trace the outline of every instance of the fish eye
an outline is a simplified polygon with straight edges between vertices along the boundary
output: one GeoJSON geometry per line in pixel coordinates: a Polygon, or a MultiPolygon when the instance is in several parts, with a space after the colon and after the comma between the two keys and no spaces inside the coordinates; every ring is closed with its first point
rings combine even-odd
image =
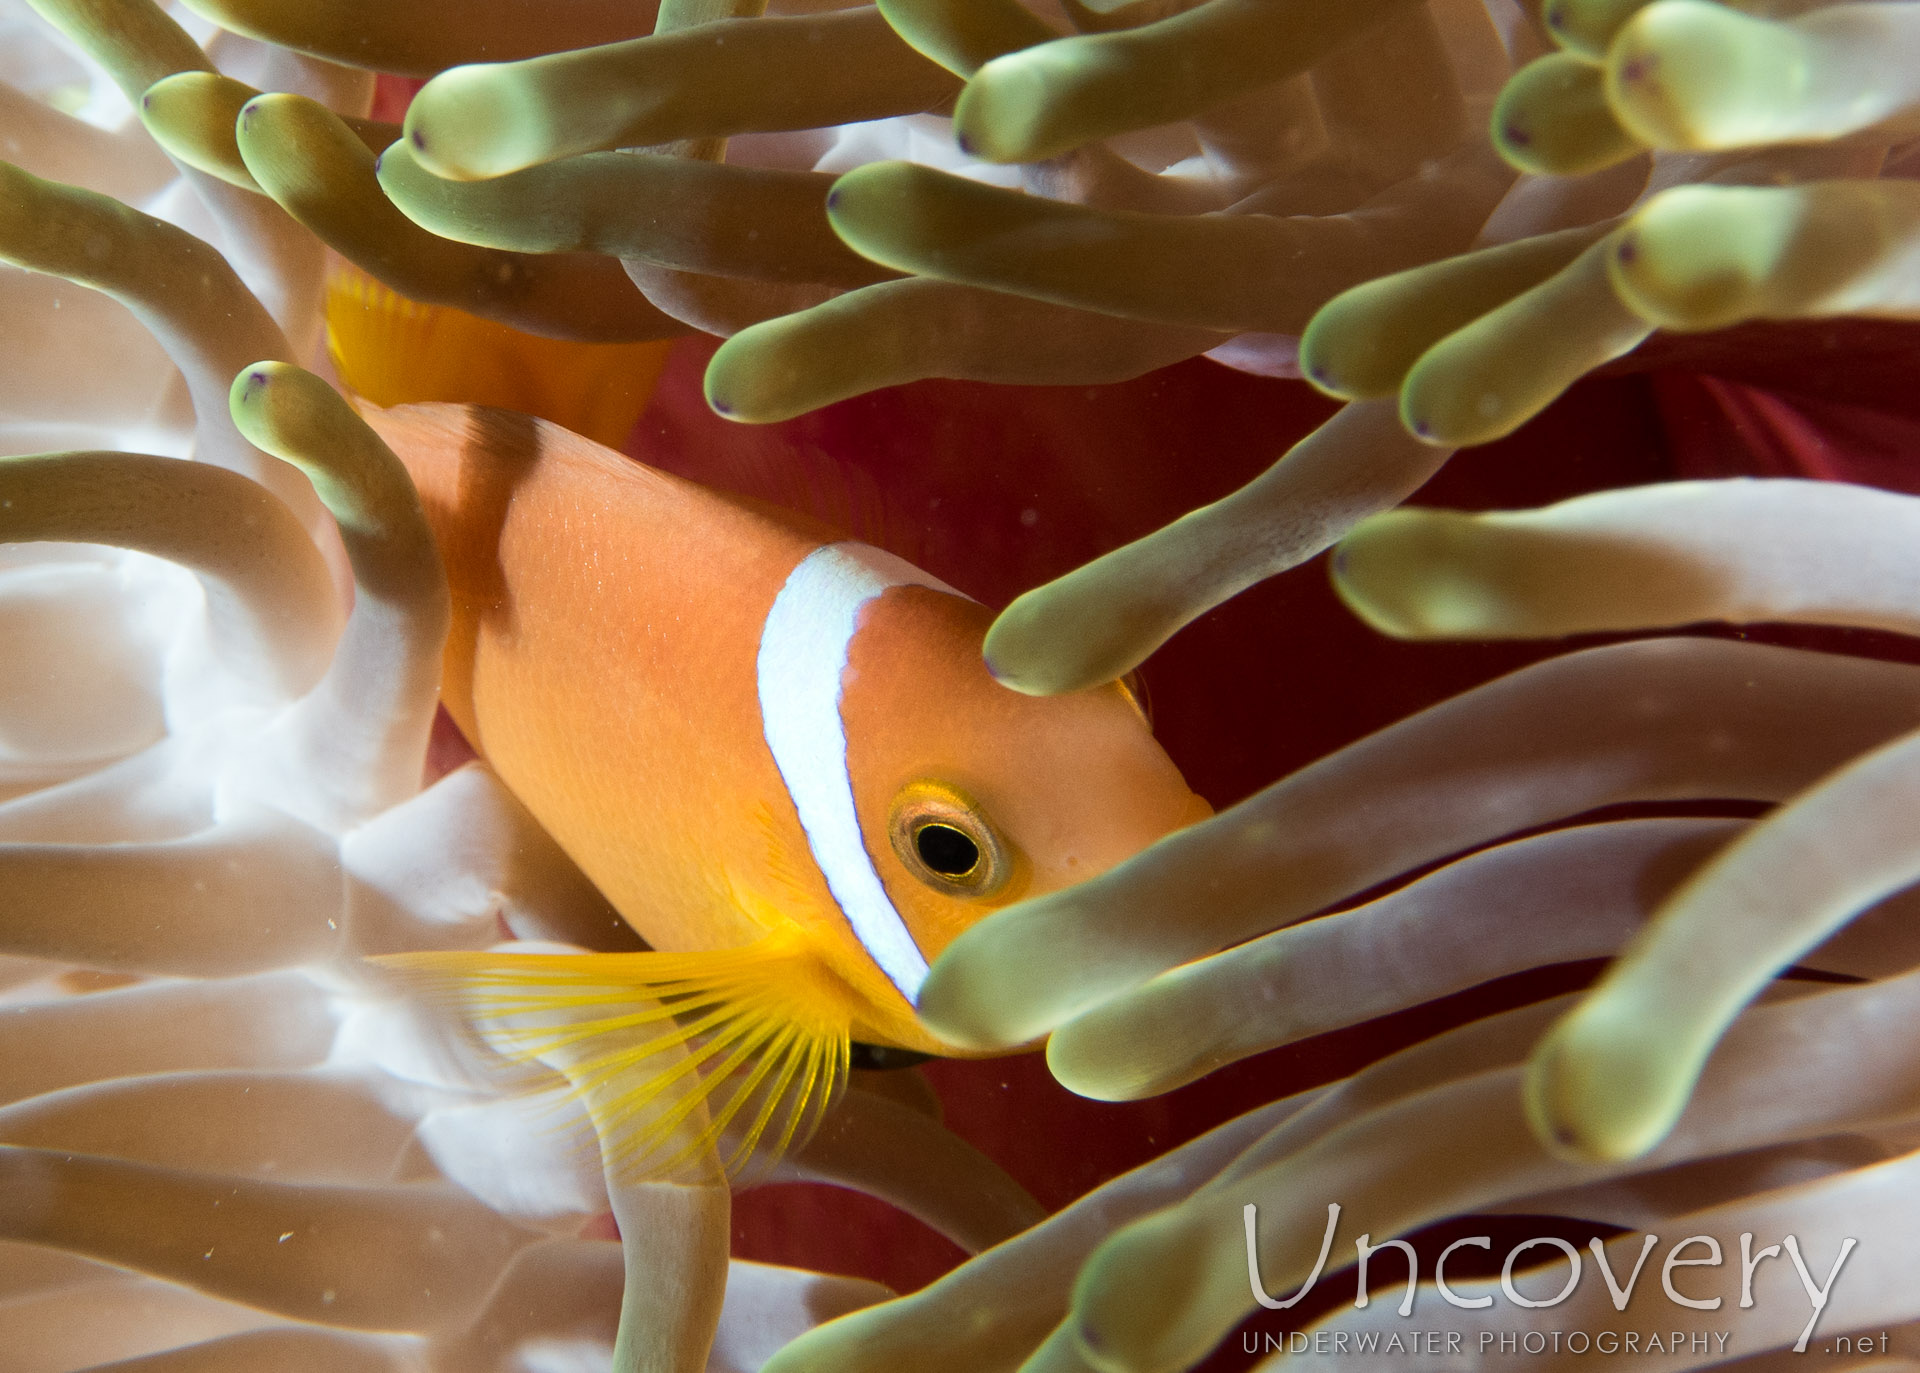
{"type": "Polygon", "coordinates": [[[980,849],[970,836],[956,827],[935,821],[929,821],[918,826],[913,835],[916,853],[928,869],[942,876],[957,880],[964,880],[973,874],[983,860],[980,849]]]}
{"type": "Polygon", "coordinates": [[[889,828],[893,849],[912,875],[944,894],[977,898],[993,895],[1005,886],[1013,867],[1008,849],[971,797],[945,784],[923,781],[904,788],[893,804],[889,828]]]}

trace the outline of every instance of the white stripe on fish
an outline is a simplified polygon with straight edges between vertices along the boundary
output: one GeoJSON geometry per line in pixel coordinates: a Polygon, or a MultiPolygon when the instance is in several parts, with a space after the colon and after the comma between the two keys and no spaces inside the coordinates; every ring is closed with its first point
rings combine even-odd
{"type": "Polygon", "coordinates": [[[795,567],[775,599],[763,627],[755,669],[764,735],[826,884],[860,943],[910,1004],[915,1003],[929,966],[889,897],[865,845],[854,802],[841,707],[843,679],[862,608],[893,586],[922,586],[956,596],[959,592],[893,555],[860,543],[842,542],[816,548],[795,567]]]}

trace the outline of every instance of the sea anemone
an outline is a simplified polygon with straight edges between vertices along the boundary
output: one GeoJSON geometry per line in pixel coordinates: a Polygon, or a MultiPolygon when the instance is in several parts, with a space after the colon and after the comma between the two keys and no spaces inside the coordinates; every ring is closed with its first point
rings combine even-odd
{"type": "MultiPolygon", "coordinates": [[[[1066,691],[1132,669],[1180,627],[1253,583],[1317,555],[1358,517],[1401,501],[1454,450],[1512,434],[1582,376],[1643,346],[1658,330],[1706,332],[1749,321],[1802,322],[1845,317],[1912,318],[1905,265],[1915,242],[1906,169],[1914,115],[1905,83],[1862,57],[1903,43],[1902,9],[1873,5],[1793,6],[1800,18],[1764,19],[1706,0],[1644,4],[1567,0],[1511,17],[1506,50],[1517,61],[1559,43],[1512,74],[1492,105],[1492,145],[1520,175],[1473,228],[1472,249],[1380,275],[1321,301],[1298,342],[1299,373],[1349,407],[1252,485],[1015,602],[996,625],[987,648],[996,673],[1019,690],[1066,691]],[[1795,82],[1783,87],[1775,75],[1797,61],[1795,82]],[[1408,438],[1433,447],[1423,461],[1408,438]]],[[[1059,99],[1076,99],[1074,82],[1060,81],[1059,99]]],[[[1194,255],[1192,271],[1211,271],[1212,260],[1194,255]]]]}
{"type": "MultiPolygon", "coordinates": [[[[1267,1299],[1248,1267],[1280,1292],[1311,1284],[1335,1239],[1334,1199],[1363,1247],[1471,1211],[1541,1212],[1682,1235],[1797,1231],[1790,1267],[1724,1294],[1711,1326],[1746,1354],[1914,1320],[1914,1302],[1888,1278],[1909,1256],[1904,1213],[1885,1204],[1907,1182],[1905,972],[1917,961],[1893,896],[1919,876],[1904,829],[1914,706],[1912,668],[1820,652],[1672,638],[1594,648],[1515,673],[1343,750],[1082,887],[1003,913],[959,939],[929,979],[922,1012],[945,1032],[984,1047],[1049,1035],[1048,1059],[1064,1082],[1098,1097],[1160,1092],[1248,1054],[1529,968],[1627,951],[1587,1000],[1506,1013],[1410,1050],[1297,1108],[1176,1204],[1077,1236],[1079,1273],[1021,1327],[1025,1366],[1161,1372],[1190,1365],[1267,1299]],[[1787,804],[1761,820],[1645,817],[1556,828],[1599,807],[1732,801],[1787,804]],[[1856,1242],[1888,1266],[1811,1314],[1783,1309],[1800,1272],[1830,1287],[1856,1242]],[[1803,975],[1866,985],[1816,994],[1773,979],[1796,964],[1803,975]]],[[[1898,13],[1860,5],[1767,22],[1706,4],[1568,5],[1548,9],[1556,33],[1605,8],[1616,31],[1514,78],[1494,134],[1516,163],[1547,156],[1522,119],[1616,118],[1638,134],[1533,171],[1588,172],[1656,148],[1737,147],[1737,159],[1686,173],[1735,184],[1665,189],[1621,219],[1490,249],[1354,288],[1316,315],[1301,345],[1308,375],[1353,403],[1253,487],[1017,602],[989,639],[989,657],[1025,689],[1063,690],[1136,663],[1195,614],[1314,551],[1360,501],[1295,502],[1274,493],[1370,462],[1399,479],[1390,432],[1448,445],[1509,433],[1579,376],[1665,329],[1912,312],[1903,283],[1905,182],[1856,179],[1902,165],[1908,97],[1859,63],[1866,45],[1898,42],[1898,13]],[[1631,114],[1651,71],[1669,72],[1707,133],[1647,133],[1631,114]],[[1763,87],[1784,113],[1771,123],[1706,118],[1763,87]],[[1806,83],[1780,98],[1757,58],[1792,50],[1806,83]],[[1864,80],[1849,121],[1815,108],[1864,80]]],[[[1897,535],[1912,500],[1853,488],[1784,484],[1654,487],[1513,517],[1401,511],[1361,524],[1333,564],[1344,597],[1389,633],[1483,638],[1616,631],[1713,619],[1824,622],[1913,632],[1897,535]]],[[[1643,1343],[1674,1322],[1657,1297],[1632,1306],[1594,1286],[1569,1306],[1528,1301],[1478,1320],[1496,1343],[1450,1351],[1459,1365],[1545,1351],[1545,1333],[1610,1321],[1660,1357],[1705,1362],[1728,1353],[1643,1343]],[[1527,1330],[1541,1345],[1498,1344],[1527,1330]]],[[[861,1366],[863,1341],[882,1346],[948,1299],[980,1303],[996,1277],[991,1256],[921,1297],[873,1309],[797,1342],[779,1367],[861,1366]]],[[[1377,1350],[1396,1313],[1376,1308],[1328,1321],[1305,1352],[1377,1350]]],[[[1479,1308],[1512,1277],[1424,1296],[1479,1308]]],[[[1647,1235],[1605,1247],[1611,1274],[1627,1271],[1647,1235]]]]}
{"type": "MultiPolygon", "coordinates": [[[[141,203],[161,218],[9,171],[0,247],[12,261],[118,295],[178,365],[89,296],[29,282],[112,369],[47,362],[20,397],[19,449],[83,442],[104,452],[11,460],[20,535],[135,547],[7,555],[23,626],[60,645],[61,677],[12,686],[3,830],[28,912],[9,998],[30,1066],[9,1148],[33,1255],[8,1268],[48,1369],[217,1340],[167,1366],[691,1366],[718,1318],[717,1364],[755,1365],[777,1339],[881,1295],[874,1287],[735,1265],[723,1316],[724,1196],[606,1184],[523,1099],[498,1097],[479,1049],[363,971],[362,953],[487,945],[500,931],[592,945],[612,927],[600,901],[479,766],[419,789],[434,684],[436,583],[404,480],[316,378],[322,241],[394,291],[557,338],[647,343],[694,328],[726,337],[705,378],[716,411],[766,422],[914,378],[1092,384],[1197,355],[1314,383],[1350,403],[1249,487],[1016,602],[987,644],[993,670],[1022,691],[1065,691],[1125,673],[1208,608],[1313,556],[1425,483],[1453,449],[1515,430],[1579,377],[1666,329],[1906,311],[1905,91],[1896,67],[1863,103],[1833,94],[1905,41],[1901,6],[1834,6],[1783,19],[1685,0],[1632,4],[1064,4],[1046,20],[1019,4],[892,0],[873,8],[580,4],[563,12],[195,0],[226,31],[209,52],[153,5],[45,0],[44,11],[112,74],[195,195],[135,129],[111,134],[20,101],[41,172],[141,203]],[[366,119],[367,68],[432,77],[398,127],[366,119]],[[75,1354],[73,1309],[111,1311],[75,1354]],[[578,1230],[610,1208],[621,1244],[578,1230]],[[1782,101],[1769,71],[1814,74],[1782,101]]],[[[1382,1237],[1498,1207],[1714,1234],[1795,1229],[1818,1281],[1842,1238],[1865,1232],[1899,1270],[1905,944],[1890,905],[1816,950],[1834,922],[1907,881],[1886,809],[1915,707],[1908,667],[1800,650],[1682,639],[1599,647],[1520,671],[1347,748],[1098,880],[978,926],[935,971],[927,1014],[973,1043],[1010,1047],[1047,1032],[1060,1078],[1093,1096],[1140,1097],[1264,1049],[1531,967],[1614,954],[1671,895],[1672,911],[1555,1038],[1523,1095],[1524,1061],[1559,1005],[1512,1010],[1423,1043],[1329,1089],[1260,1109],[1120,1180],[914,1296],[861,1311],[801,1339],[776,1367],[1186,1367],[1250,1310],[1244,1205],[1266,1208],[1250,1260],[1276,1292],[1307,1280],[1329,1201],[1382,1237]],[[1768,819],[1639,816],[1536,831],[1618,803],[1793,800],[1768,819]],[[1728,896],[1785,865],[1765,940],[1724,921],[1728,896]],[[1814,995],[1767,979],[1791,962],[1831,978],[1882,980],[1814,995]],[[1821,836],[1876,806],[1844,855],[1821,836]]],[[[1360,528],[1341,576],[1376,620],[1449,632],[1557,633],[1779,612],[1781,583],[1752,570],[1750,510],[1623,501],[1573,537],[1478,525],[1435,565],[1431,516],[1360,528]],[[1540,565],[1602,568],[1626,590],[1597,596],[1540,565]]],[[[1016,1188],[900,1102],[859,1091],[799,1165],[902,1201],[977,1249],[1031,1216],[1016,1188]]],[[[1790,1266],[1774,1262],[1737,1330],[1742,1352],[1805,1341],[1790,1266]]],[[[1896,1283],[1829,1281],[1823,1330],[1858,1330],[1917,1316],[1896,1283]]],[[[1893,554],[1804,609],[1842,622],[1905,573],[1893,554]]]]}
{"type": "MultiPolygon", "coordinates": [[[[0,255],[5,257],[12,378],[0,471],[0,607],[13,649],[0,703],[8,1079],[0,1114],[8,1367],[401,1368],[755,1367],[792,1333],[886,1293],[873,1283],[729,1261],[726,1189],[651,1185],[605,1174],[555,1076],[505,1092],[486,1051],[371,972],[365,954],[488,946],[505,934],[593,947],[625,927],[483,765],[427,769],[448,602],[437,556],[405,472],[334,390],[296,365],[318,346],[321,256],[264,202],[197,182],[230,215],[210,223],[139,127],[102,128],[62,112],[16,92],[0,189],[0,255]],[[115,197],[190,221],[222,247],[115,197]]],[[[785,1175],[838,1182],[900,1205],[969,1250],[989,1245],[1036,1215],[1024,1193],[900,1092],[855,1086],[785,1175]]],[[[8,36],[29,75],[98,83],[52,89],[58,104],[112,106],[87,59],[23,15],[8,36]]],[[[85,36],[97,12],[65,7],[58,15],[85,36]]]]}
{"type": "MultiPolygon", "coordinates": [[[[1454,699],[1347,748],[1085,886],[975,928],[938,964],[926,1011],[949,1032],[1003,1043],[1050,1031],[1048,1062],[1076,1090],[1114,1099],[1164,1091],[1244,1056],[1528,970],[1613,955],[1659,918],[1585,1008],[1536,1051],[1564,998],[1496,1015],[1425,1041],[1339,1084],[1244,1119],[920,1293],[829,1325],[781,1354],[777,1369],[883,1367],[868,1356],[1004,1302],[1021,1317],[942,1351],[950,1365],[1172,1370],[1191,1365],[1257,1308],[1249,1263],[1276,1299],[1351,1261],[1354,1251],[1469,1212],[1562,1216],[1676,1236],[1795,1233],[1822,1286],[1845,1238],[1859,1241],[1858,1278],[1837,1288],[1819,1323],[1829,1335],[1911,1321],[1913,1300],[1892,1278],[1908,1256],[1905,1217],[1883,1198],[1904,1185],[1907,969],[1918,960],[1907,901],[1891,903],[1816,950],[1839,920],[1911,878],[1894,865],[1858,866],[1809,824],[1827,794],[1893,751],[1918,719],[1912,667],[1798,650],[1684,637],[1631,642],[1552,659],[1454,699]],[[1766,821],[1680,816],[1565,821],[1620,802],[1795,800],[1766,821]],[[1666,1126],[1617,1149],[1577,1147],[1602,1130],[1639,1127],[1650,1082],[1666,1126]],[[1048,1246],[1075,1275],[1037,1289],[1016,1256],[1048,1246]],[[1819,991],[1768,980],[1795,959],[1809,974],[1864,986],[1819,991]],[[1740,1018],[1698,1080],[1701,1061],[1741,1002],[1765,988],[1767,1005],[1740,1018]],[[1769,863],[1778,905],[1750,911],[1754,862],[1769,863]],[[1258,1247],[1246,1235],[1248,1207],[1258,1207],[1258,1247]]],[[[1725,1296],[1719,1316],[1682,1313],[1689,1328],[1727,1332],[1741,1354],[1794,1344],[1812,1324],[1785,1263],[1745,1311],[1738,1287],[1702,1280],[1690,1297],[1725,1296]]],[[[1455,615],[1459,575],[1431,590],[1404,549],[1390,561],[1396,521],[1471,517],[1392,515],[1362,530],[1345,578],[1405,625],[1408,600],[1455,615]]],[[[1597,1288],[1541,1314],[1507,1305],[1465,1326],[1471,1363],[1478,1331],[1671,1330],[1676,1313],[1654,1289],[1618,1316],[1597,1288]]],[[[1343,1313],[1319,1331],[1395,1330],[1391,1304],[1343,1313]]],[[[1545,561],[1531,565],[1545,603],[1578,583],[1545,561]]],[[[1851,822],[1866,848],[1901,823],[1881,799],[1876,827],[1851,822]]],[[[1629,561],[1656,544],[1625,525],[1613,552],[1629,561]]],[[[1607,1247],[1613,1273],[1625,1277],[1643,1236],[1607,1247]]],[[[1475,1302],[1500,1285],[1456,1278],[1453,1293],[1475,1302]]],[[[1509,585],[1529,566],[1487,550],[1509,585]]],[[[1448,1313],[1430,1284],[1407,1302],[1448,1313]]],[[[1727,608],[1702,597],[1686,619],[1727,608]]]]}

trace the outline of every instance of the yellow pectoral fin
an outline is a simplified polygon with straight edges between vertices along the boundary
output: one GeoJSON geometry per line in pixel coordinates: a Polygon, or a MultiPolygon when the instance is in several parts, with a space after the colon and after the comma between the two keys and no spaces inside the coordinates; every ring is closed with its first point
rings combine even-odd
{"type": "Polygon", "coordinates": [[[592,1117],[608,1167],[625,1181],[664,1177],[703,1179],[763,1172],[809,1136],[847,1081],[851,1017],[846,991],[795,936],[775,935],[744,948],[700,953],[601,953],[573,955],[456,952],[395,954],[371,959],[429,994],[452,1001],[487,1042],[512,1059],[543,1064],[563,1074],[592,1117]]]}

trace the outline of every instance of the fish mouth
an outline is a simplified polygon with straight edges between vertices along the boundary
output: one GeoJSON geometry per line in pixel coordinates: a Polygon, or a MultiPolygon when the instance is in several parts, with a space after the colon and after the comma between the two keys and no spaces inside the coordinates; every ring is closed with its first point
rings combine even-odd
{"type": "Polygon", "coordinates": [[[867,1071],[892,1071],[911,1068],[940,1057],[933,1053],[856,1040],[849,1044],[849,1061],[851,1069],[867,1071]]]}

